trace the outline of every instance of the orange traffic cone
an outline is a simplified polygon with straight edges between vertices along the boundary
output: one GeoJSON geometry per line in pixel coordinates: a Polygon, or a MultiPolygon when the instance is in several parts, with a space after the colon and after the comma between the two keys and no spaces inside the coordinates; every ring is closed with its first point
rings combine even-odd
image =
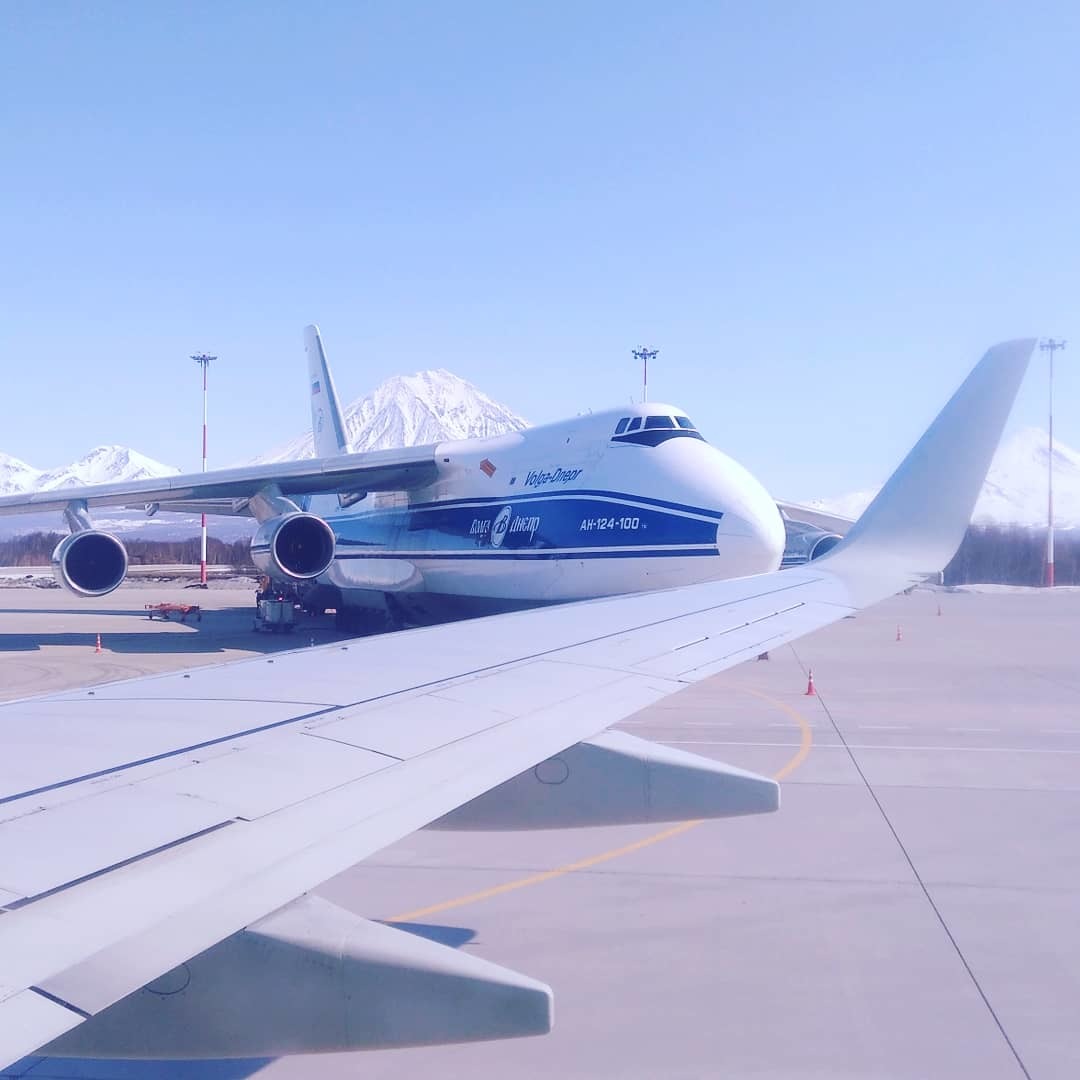
{"type": "Polygon", "coordinates": [[[102,649],[101,636],[99,632],[96,636],[96,641],[95,654],[101,654],[103,650],[102,649]]]}
{"type": "Polygon", "coordinates": [[[902,629],[899,623],[897,626],[895,641],[899,642],[903,640],[903,636],[902,629]]]}
{"type": "Polygon", "coordinates": [[[816,696],[816,691],[812,669],[810,669],[808,673],[808,682],[806,691],[804,696],[816,696]]]}

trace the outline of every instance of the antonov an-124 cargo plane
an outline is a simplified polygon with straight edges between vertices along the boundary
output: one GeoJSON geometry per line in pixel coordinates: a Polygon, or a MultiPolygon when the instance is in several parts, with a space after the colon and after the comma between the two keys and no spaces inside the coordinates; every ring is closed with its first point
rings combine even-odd
{"type": "MultiPolygon", "coordinates": [[[[349,454],[341,410],[318,330],[312,325],[304,329],[316,460],[48,492],[0,500],[0,513],[62,509],[71,529],[52,557],[61,584],[86,597],[104,596],[120,585],[127,571],[127,555],[120,539],[93,528],[88,511],[95,506],[137,504],[151,514],[168,509],[254,516],[259,524],[252,543],[253,560],[272,578],[301,588],[307,608],[336,609],[345,627],[370,626],[372,610],[396,623],[433,621],[676,586],[775,570],[785,551],[785,527],[778,506],[752,474],[706,441],[682,409],[655,403],[610,410],[502,436],[364,454],[349,454]]],[[[796,534],[795,556],[805,561],[828,550],[848,522],[828,518],[825,529],[804,524],[796,534]]],[[[796,508],[799,521],[816,520],[812,511],[796,508]]]]}
{"type": "MultiPolygon", "coordinates": [[[[527,976],[353,914],[309,893],[320,883],[416,829],[520,829],[656,822],[776,810],[780,796],[773,780],[606,729],[645,706],[938,573],[958,547],[1033,348],[1027,340],[997,345],[987,353],[844,539],[814,561],[778,570],[784,532],[776,508],[750,476],[706,445],[682,411],[659,406],[620,410],[497,440],[360,455],[328,455],[309,461],[0,500],[4,513],[58,505],[74,529],[57,552],[60,574],[89,597],[106,593],[123,577],[123,549],[89,523],[89,507],[114,503],[241,504],[260,521],[255,553],[274,574],[323,579],[340,590],[410,587],[415,594],[545,606],[7,703],[0,713],[0,1063],[34,1051],[61,1056],[224,1058],[431,1044],[543,1033],[551,1027],[551,990],[527,976]]],[[[337,425],[332,386],[313,330],[308,337],[325,423],[337,425]]]]}

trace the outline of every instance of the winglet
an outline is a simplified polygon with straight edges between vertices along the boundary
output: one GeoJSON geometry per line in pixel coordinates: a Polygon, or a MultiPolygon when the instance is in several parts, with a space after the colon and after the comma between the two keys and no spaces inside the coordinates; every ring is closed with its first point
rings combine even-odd
{"type": "Polygon", "coordinates": [[[304,341],[308,364],[313,439],[315,456],[319,458],[339,456],[348,452],[348,446],[340,404],[323,347],[319,330],[315,324],[304,327],[304,341]]]}
{"type": "Polygon", "coordinates": [[[951,559],[963,538],[1035,344],[1035,338],[999,343],[986,353],[848,533],[844,541],[814,564],[850,580],[871,577],[863,571],[898,573],[913,583],[939,572],[951,559]]]}

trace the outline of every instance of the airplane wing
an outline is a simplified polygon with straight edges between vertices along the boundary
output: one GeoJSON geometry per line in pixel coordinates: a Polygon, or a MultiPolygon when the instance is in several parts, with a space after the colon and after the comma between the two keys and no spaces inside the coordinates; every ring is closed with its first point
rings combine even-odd
{"type": "Polygon", "coordinates": [[[57,489],[0,497],[0,515],[63,510],[74,502],[84,502],[88,506],[141,506],[159,503],[166,509],[220,513],[246,513],[248,500],[272,484],[284,495],[372,491],[399,491],[430,485],[438,472],[435,445],[396,450],[374,451],[316,459],[258,465],[143,480],[57,489]]]}
{"type": "Polygon", "coordinates": [[[854,523],[852,519],[829,513],[820,509],[795,503],[786,502],[777,500],[777,505],[784,517],[790,521],[803,523],[841,536],[845,535],[854,523]]]}
{"type": "MultiPolygon", "coordinates": [[[[575,750],[585,745],[605,806],[644,799],[641,819],[724,815],[733,785],[756,791],[763,808],[776,808],[765,779],[629,738],[597,734],[646,705],[886,597],[946,565],[963,534],[1034,343],[998,345],[987,353],[843,542],[809,566],[752,577],[498,616],[29,699],[0,707],[0,1061],[10,1061],[47,1043],[46,1053],[118,1056],[226,1056],[394,1045],[541,1032],[550,1022],[547,988],[463,954],[418,959],[416,939],[301,896],[316,885],[414,830],[474,808],[537,819],[573,776],[546,777],[540,765],[556,754],[569,775],[575,750]],[[606,755],[637,760],[645,771],[606,773],[595,764],[606,755]],[[511,797],[519,784],[532,785],[525,801],[511,797]]],[[[587,794],[579,790],[566,815],[588,815],[587,794]]]]}

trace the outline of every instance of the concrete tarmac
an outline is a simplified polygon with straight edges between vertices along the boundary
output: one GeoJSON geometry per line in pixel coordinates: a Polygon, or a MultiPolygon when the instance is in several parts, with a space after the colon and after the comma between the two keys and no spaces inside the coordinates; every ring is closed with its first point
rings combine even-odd
{"type": "MultiPolygon", "coordinates": [[[[914,592],[694,687],[624,722],[631,733],[785,778],[780,813],[690,826],[505,834],[419,832],[326,884],[319,892],[368,917],[405,921],[414,929],[549,982],[556,994],[556,1030],[546,1038],[419,1050],[219,1063],[72,1062],[29,1058],[0,1076],[209,1080],[257,1075],[266,1080],[363,1077],[846,1078],[1075,1078],[1080,1065],[1080,590],[914,592]],[[811,666],[819,694],[803,695],[811,666]]],[[[95,606],[53,590],[11,589],[0,592],[0,690],[5,698],[335,638],[323,623],[303,625],[291,639],[251,634],[251,591],[214,587],[204,593],[123,588],[95,606]],[[142,604],[194,595],[207,611],[201,624],[148,623],[142,604]],[[99,631],[107,651],[92,651],[99,631]]]]}

